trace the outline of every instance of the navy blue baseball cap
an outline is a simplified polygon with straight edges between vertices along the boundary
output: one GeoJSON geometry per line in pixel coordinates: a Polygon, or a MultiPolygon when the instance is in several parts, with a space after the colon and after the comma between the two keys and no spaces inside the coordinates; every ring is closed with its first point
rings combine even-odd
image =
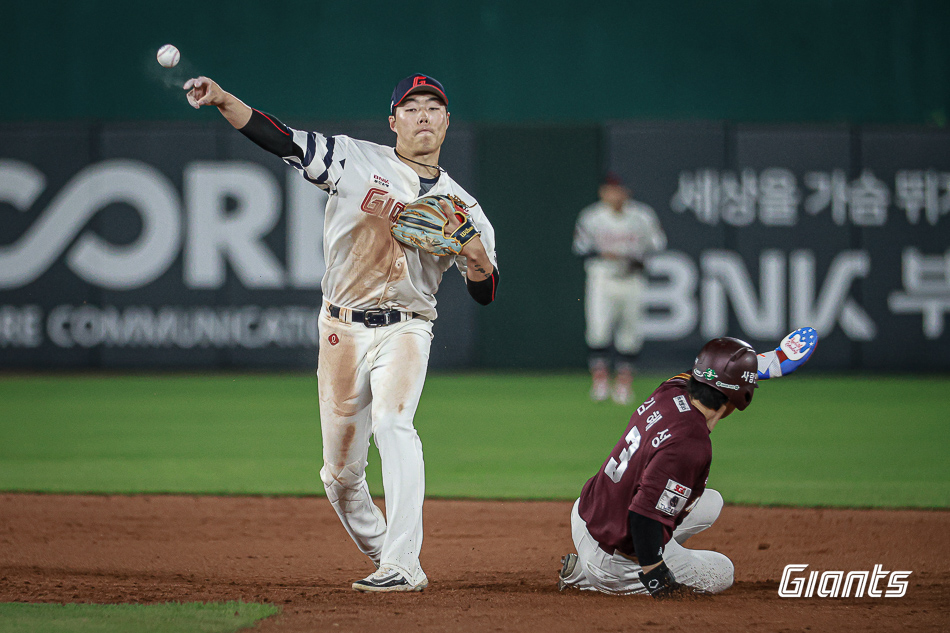
{"type": "Polygon", "coordinates": [[[442,99],[447,108],[448,100],[444,89],[441,83],[433,78],[426,75],[417,73],[405,78],[398,83],[394,89],[391,101],[391,113],[394,113],[396,107],[402,103],[409,95],[421,92],[426,92],[434,94],[442,99]]]}

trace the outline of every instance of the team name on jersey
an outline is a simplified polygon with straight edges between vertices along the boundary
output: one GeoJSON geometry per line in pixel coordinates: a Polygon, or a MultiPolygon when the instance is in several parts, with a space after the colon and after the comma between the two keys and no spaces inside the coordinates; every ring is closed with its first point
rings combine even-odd
{"type": "Polygon", "coordinates": [[[668,428],[659,432],[653,439],[651,443],[654,448],[658,448],[661,444],[672,436],[668,428]]]}
{"type": "Polygon", "coordinates": [[[652,397],[647,400],[641,405],[637,409],[637,415],[643,415],[643,413],[655,404],[655,399],[656,398],[652,397]]]}
{"type": "Polygon", "coordinates": [[[392,223],[401,211],[405,208],[405,204],[397,201],[385,190],[371,187],[368,191],[361,204],[360,209],[368,214],[383,218],[388,218],[392,223]]]}

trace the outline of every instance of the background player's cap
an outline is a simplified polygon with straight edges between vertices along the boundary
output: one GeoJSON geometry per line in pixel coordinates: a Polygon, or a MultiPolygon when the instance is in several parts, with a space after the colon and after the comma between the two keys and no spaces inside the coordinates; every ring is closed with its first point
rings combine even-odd
{"type": "Polygon", "coordinates": [[[608,172],[603,179],[602,184],[607,185],[618,186],[623,187],[624,185],[623,180],[614,172],[608,172]]]}
{"type": "Polygon", "coordinates": [[[441,98],[446,106],[448,106],[448,100],[444,89],[441,83],[433,78],[426,75],[417,73],[405,78],[398,83],[394,89],[391,101],[391,113],[394,113],[396,107],[411,94],[422,92],[428,92],[436,95],[441,98]]]}

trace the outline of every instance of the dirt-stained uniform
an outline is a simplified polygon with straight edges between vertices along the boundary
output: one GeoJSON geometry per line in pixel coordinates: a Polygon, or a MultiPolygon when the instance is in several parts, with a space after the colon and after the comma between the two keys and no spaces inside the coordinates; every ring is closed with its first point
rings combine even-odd
{"type": "MultiPolygon", "coordinates": [[[[291,158],[287,162],[303,170],[304,177],[329,190],[323,245],[328,269],[323,281],[324,306],[319,323],[321,338],[318,375],[324,458],[321,474],[328,498],[361,551],[377,563],[397,569],[415,585],[427,582],[419,561],[423,535],[422,512],[425,486],[422,444],[412,423],[425,381],[436,301],[434,296],[444,272],[454,264],[464,275],[466,264],[464,257],[437,257],[397,242],[390,233],[392,212],[421,195],[420,177],[396,157],[393,148],[341,136],[333,137],[294,131],[295,143],[309,149],[310,160],[301,165],[291,158]],[[364,477],[371,434],[380,453],[388,518],[373,503],[364,477]],[[399,310],[402,321],[387,326],[370,328],[349,320],[351,310],[399,310]],[[341,309],[334,317],[331,306],[341,309]]],[[[472,206],[468,209],[490,255],[494,260],[494,233],[478,202],[443,172],[428,194],[454,194],[472,206]]]]}
{"type": "Polygon", "coordinates": [[[416,73],[398,82],[390,104],[390,126],[397,136],[396,148],[350,138],[292,129],[273,116],[248,107],[204,76],[185,83],[191,106],[214,105],[236,129],[264,149],[284,159],[308,181],[328,192],[323,238],[326,272],[322,280],[323,302],[319,323],[318,383],[324,464],[320,474],[329,500],[357,547],[376,564],[379,570],[352,585],[359,592],[421,591],[429,584],[419,559],[423,536],[422,511],[425,489],[422,444],[412,422],[425,381],[432,334],[432,321],[437,317],[435,296],[445,272],[456,265],[473,299],[484,306],[494,300],[498,277],[493,229],[477,201],[436,164],[448,124],[448,101],[442,84],[430,77],[416,73]],[[453,195],[461,200],[481,238],[471,239],[461,254],[440,257],[397,242],[391,231],[394,218],[406,205],[425,195],[453,195]],[[373,503],[364,475],[371,436],[380,452],[386,515],[373,503]],[[405,152],[436,162],[430,165],[398,153],[401,142],[405,152]],[[421,177],[412,164],[422,167],[432,177],[421,177]]]}
{"type": "Polygon", "coordinates": [[[681,374],[661,384],[633,415],[622,437],[596,475],[585,484],[572,512],[572,534],[578,555],[578,564],[564,585],[618,594],[647,593],[638,577],[640,570],[630,532],[628,513],[632,511],[661,523],[664,527],[664,559],[679,583],[710,593],[722,591],[732,585],[734,568],[728,557],[715,552],[690,550],[681,546],[686,539],[712,525],[722,508],[722,498],[717,491],[705,489],[712,457],[710,434],[705,417],[690,402],[686,389],[689,375],[681,374]]]}

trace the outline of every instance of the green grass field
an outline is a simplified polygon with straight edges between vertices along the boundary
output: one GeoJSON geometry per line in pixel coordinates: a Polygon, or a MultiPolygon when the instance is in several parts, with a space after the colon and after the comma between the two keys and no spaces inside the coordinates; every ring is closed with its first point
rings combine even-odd
{"type": "Polygon", "coordinates": [[[273,606],[238,602],[211,604],[197,603],[146,605],[38,604],[16,603],[0,604],[0,631],[48,633],[175,633],[183,631],[199,633],[229,633],[251,626],[259,620],[278,613],[279,609],[273,606]]]}
{"type": "MultiPolygon", "coordinates": [[[[0,378],[0,491],[116,493],[323,494],[319,476],[321,449],[315,377],[296,375],[37,376],[0,378]]],[[[723,421],[713,433],[714,456],[709,485],[721,491],[728,502],[815,506],[950,507],[950,377],[844,377],[818,374],[764,382],[750,408],[723,421]]],[[[415,421],[425,450],[428,496],[454,497],[574,499],[586,479],[597,470],[625,426],[631,410],[609,403],[592,403],[587,399],[588,379],[585,374],[494,374],[430,374],[415,421]]],[[[642,401],[665,376],[640,376],[636,384],[642,401]]],[[[368,478],[375,493],[381,491],[377,456],[372,448],[368,478]]]]}

